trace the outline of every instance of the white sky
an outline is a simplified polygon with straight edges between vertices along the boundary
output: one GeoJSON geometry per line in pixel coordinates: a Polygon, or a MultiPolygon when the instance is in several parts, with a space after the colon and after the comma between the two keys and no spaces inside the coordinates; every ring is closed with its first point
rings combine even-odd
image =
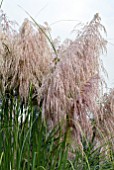
{"type": "Polygon", "coordinates": [[[71,32],[76,24],[80,22],[84,23],[91,20],[93,18],[94,14],[98,12],[102,18],[102,22],[106,28],[107,32],[107,40],[109,41],[107,50],[107,56],[106,53],[103,57],[103,61],[108,73],[109,77],[107,81],[110,87],[114,87],[114,0],[4,0],[2,8],[7,15],[11,20],[15,20],[21,25],[22,21],[23,22],[24,18],[28,17],[26,13],[17,5],[19,5],[22,7],[31,14],[38,23],[42,24],[46,21],[50,26],[51,24],[52,31],[52,36],[55,37],[60,36],[62,40],[68,37],[71,37],[71,32]],[[60,20],[76,20],[74,21],[67,21],[57,22],[55,21],[59,21],[60,20]]]}

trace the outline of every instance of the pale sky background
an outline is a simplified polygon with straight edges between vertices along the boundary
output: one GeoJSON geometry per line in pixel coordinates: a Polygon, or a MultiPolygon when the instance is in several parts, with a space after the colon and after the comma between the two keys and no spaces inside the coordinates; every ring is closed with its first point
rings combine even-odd
{"type": "Polygon", "coordinates": [[[107,81],[109,87],[114,87],[114,0],[4,0],[3,3],[2,8],[9,18],[10,20],[14,20],[18,22],[20,26],[24,19],[28,17],[26,13],[17,5],[19,5],[22,7],[31,14],[34,19],[40,24],[42,24],[46,21],[50,26],[51,24],[52,34],[53,38],[59,36],[61,37],[61,40],[64,40],[65,38],[72,37],[71,31],[73,30],[74,26],[80,22],[85,23],[91,20],[93,17],[95,13],[100,13],[99,14],[102,19],[102,23],[105,27],[107,31],[107,37],[106,37],[109,43],[108,42],[107,50],[107,54],[103,55],[103,59],[104,65],[108,73],[109,77],[107,81]],[[66,21],[57,22],[55,21],[59,21],[60,20],[67,20],[67,21],[66,21]],[[69,20],[71,20],[73,21],[68,21],[69,20]]]}

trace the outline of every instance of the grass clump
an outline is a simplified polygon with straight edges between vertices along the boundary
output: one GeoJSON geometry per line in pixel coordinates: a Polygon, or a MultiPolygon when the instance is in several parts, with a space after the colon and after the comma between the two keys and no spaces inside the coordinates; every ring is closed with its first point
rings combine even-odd
{"type": "Polygon", "coordinates": [[[68,170],[81,169],[85,170],[90,169],[90,170],[95,169],[102,170],[106,169],[108,170],[114,168],[114,154],[111,148],[108,150],[109,145],[108,141],[105,145],[107,146],[107,150],[104,150],[104,152],[108,152],[107,157],[102,154],[101,150],[105,146],[99,146],[95,148],[94,144],[91,142],[86,141],[88,140],[82,142],[83,150],[77,145],[76,149],[71,150],[72,146],[67,139],[68,135],[68,131],[63,134],[62,126],[58,125],[53,129],[49,132],[47,127],[45,123],[42,119],[42,114],[41,110],[36,109],[33,104],[30,96],[29,100],[28,105],[22,107],[22,104],[19,98],[17,99],[13,98],[9,99],[3,98],[2,103],[0,107],[0,169],[5,170],[13,169],[16,170],[40,170],[44,169],[49,170],[61,170],[65,169],[68,170]]]}
{"type": "Polygon", "coordinates": [[[102,90],[103,79],[102,81],[101,72],[104,68],[101,62],[100,55],[102,53],[106,50],[106,45],[107,41],[102,36],[101,30],[105,32],[105,29],[98,14],[78,32],[74,41],[70,40],[65,44],[63,43],[57,51],[47,33],[48,29],[38,24],[31,18],[33,22],[25,19],[19,31],[12,29],[12,24],[2,12],[1,16],[2,20],[0,34],[0,94],[1,99],[0,114],[0,168],[3,170],[19,170],[23,169],[32,170],[38,169],[55,170],[68,170],[72,169],[95,170],[114,169],[113,130],[113,89],[110,93],[103,96],[102,90]],[[52,49],[54,50],[55,54],[53,54],[52,49]]]}
{"type": "Polygon", "coordinates": [[[72,148],[71,142],[70,144],[67,138],[68,138],[68,130],[63,134],[62,126],[58,125],[49,132],[47,127],[45,123],[42,119],[42,113],[40,109],[35,108],[33,104],[30,95],[29,101],[26,107],[22,106],[20,99],[10,98],[12,99],[6,99],[6,97],[2,99],[2,103],[0,107],[0,169],[5,170],[13,169],[16,170],[43,170],[41,169],[52,170],[77,170],[81,169],[85,170],[90,169],[104,170],[104,169],[108,170],[114,168],[114,155],[113,151],[110,146],[112,139],[108,142],[103,145],[99,145],[98,147],[95,147],[94,143],[84,140],[82,141],[83,151],[78,144],[75,150],[70,148],[72,148]],[[107,156],[103,153],[107,151],[107,156]],[[102,148],[106,149],[102,152],[102,148]]]}

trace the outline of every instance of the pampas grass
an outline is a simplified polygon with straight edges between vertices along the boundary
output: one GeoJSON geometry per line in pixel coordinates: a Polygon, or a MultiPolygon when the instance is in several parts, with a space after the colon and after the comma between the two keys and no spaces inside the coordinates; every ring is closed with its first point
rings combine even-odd
{"type": "Polygon", "coordinates": [[[106,135],[106,137],[110,137],[111,135],[113,138],[114,134],[113,130],[114,128],[114,89],[110,89],[109,93],[107,94],[106,92],[102,98],[102,102],[100,103],[99,116],[99,127],[104,135],[106,135]]]}
{"type": "Polygon", "coordinates": [[[63,121],[61,122],[64,130],[67,116],[69,120],[69,127],[73,133],[73,137],[80,143],[80,136],[82,136],[82,131],[87,137],[91,138],[93,133],[91,121],[91,113],[93,118],[98,116],[98,110],[99,106],[97,101],[99,100],[100,96],[100,88],[99,88],[101,81],[101,68],[103,68],[100,62],[100,53],[106,49],[106,42],[103,38],[100,33],[101,29],[105,31],[104,27],[100,24],[100,18],[98,14],[96,14],[91,22],[85,25],[76,37],[76,39],[69,44],[66,48],[59,50],[60,60],[57,65],[56,68],[49,78],[44,87],[44,96],[43,105],[42,109],[47,121],[49,120],[49,123],[52,127],[59,122],[63,121]]]}
{"type": "Polygon", "coordinates": [[[33,25],[29,20],[25,19],[19,31],[19,34],[18,32],[14,34],[9,34],[9,29],[1,32],[1,38],[0,36],[1,42],[1,55],[0,60],[2,61],[1,64],[0,73],[1,71],[1,77],[2,91],[7,91],[7,90],[11,92],[12,89],[17,91],[17,92],[21,97],[21,98],[26,100],[28,96],[30,84],[34,86],[35,95],[38,93],[40,88],[42,84],[43,79],[45,79],[45,76],[49,73],[51,69],[52,57],[49,46],[46,39],[44,34],[33,25]]]}
{"type": "Polygon", "coordinates": [[[42,86],[42,82],[45,77],[51,70],[51,66],[52,56],[50,51],[49,46],[46,40],[45,36],[41,31],[34,28],[31,22],[27,20],[25,20],[20,30],[19,35],[18,35],[15,43],[16,47],[17,56],[16,67],[16,73],[13,78],[14,83],[14,85],[16,81],[16,77],[18,77],[19,92],[20,96],[25,97],[27,98],[29,90],[30,83],[32,83],[32,84],[37,92],[38,92],[40,87],[42,86]]]}
{"type": "Polygon", "coordinates": [[[56,125],[62,126],[62,133],[66,133],[68,129],[69,137],[68,141],[71,141],[73,147],[79,143],[81,147],[84,139],[92,141],[97,137],[96,141],[99,140],[97,128],[102,132],[104,137],[106,132],[111,132],[113,136],[113,117],[112,104],[108,101],[113,101],[113,91],[105,98],[102,95],[102,87],[103,81],[100,73],[105,70],[99,56],[106,50],[107,41],[102,37],[102,32],[107,33],[104,27],[101,23],[101,19],[97,13],[90,22],[85,24],[79,32],[75,36],[75,40],[68,40],[60,46],[58,50],[55,49],[54,45],[47,34],[48,28],[38,25],[33,19],[33,23],[26,18],[18,31],[14,30],[12,22],[8,21],[6,15],[2,13],[1,15],[2,21],[0,32],[0,89],[1,95],[5,93],[18,97],[20,97],[24,104],[28,102],[30,88],[31,84],[33,88],[33,94],[32,99],[37,107],[42,109],[42,118],[47,123],[49,133],[56,125]],[[52,49],[57,53],[53,55],[52,49]]]}
{"type": "Polygon", "coordinates": [[[13,169],[17,170],[24,169],[49,169],[53,170],[88,169],[114,169],[114,153],[113,140],[114,134],[113,130],[114,110],[113,103],[114,105],[114,89],[104,95],[102,90],[103,86],[102,72],[105,71],[102,63],[100,57],[101,54],[106,51],[106,46],[107,42],[102,36],[104,32],[106,33],[104,26],[101,23],[101,19],[97,13],[92,20],[84,25],[75,36],[75,40],[66,40],[57,50],[49,37],[48,28],[40,25],[31,17],[33,23],[26,18],[18,31],[14,29],[13,25],[14,23],[8,20],[2,10],[1,14],[0,37],[0,123],[0,168],[4,170],[9,169],[13,169]]]}

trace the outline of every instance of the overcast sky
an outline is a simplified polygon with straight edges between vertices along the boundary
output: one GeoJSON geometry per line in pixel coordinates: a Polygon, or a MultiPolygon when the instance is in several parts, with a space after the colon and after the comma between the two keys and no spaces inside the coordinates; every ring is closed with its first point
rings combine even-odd
{"type": "Polygon", "coordinates": [[[50,25],[51,25],[52,32],[52,36],[55,37],[60,36],[62,40],[63,40],[68,37],[72,37],[71,31],[73,30],[74,26],[80,22],[85,23],[88,21],[90,21],[93,17],[95,13],[99,13],[101,18],[102,18],[102,25],[103,23],[106,28],[107,32],[107,39],[109,42],[107,47],[108,51],[107,52],[107,56],[106,53],[103,57],[103,61],[109,75],[109,78],[108,83],[109,87],[114,87],[114,0],[4,0],[2,8],[7,15],[11,20],[16,20],[20,26],[24,19],[28,17],[26,13],[17,5],[19,5],[22,7],[31,14],[38,23],[42,24],[46,21],[50,25]],[[61,21],[62,22],[57,22],[57,21],[61,21]]]}

